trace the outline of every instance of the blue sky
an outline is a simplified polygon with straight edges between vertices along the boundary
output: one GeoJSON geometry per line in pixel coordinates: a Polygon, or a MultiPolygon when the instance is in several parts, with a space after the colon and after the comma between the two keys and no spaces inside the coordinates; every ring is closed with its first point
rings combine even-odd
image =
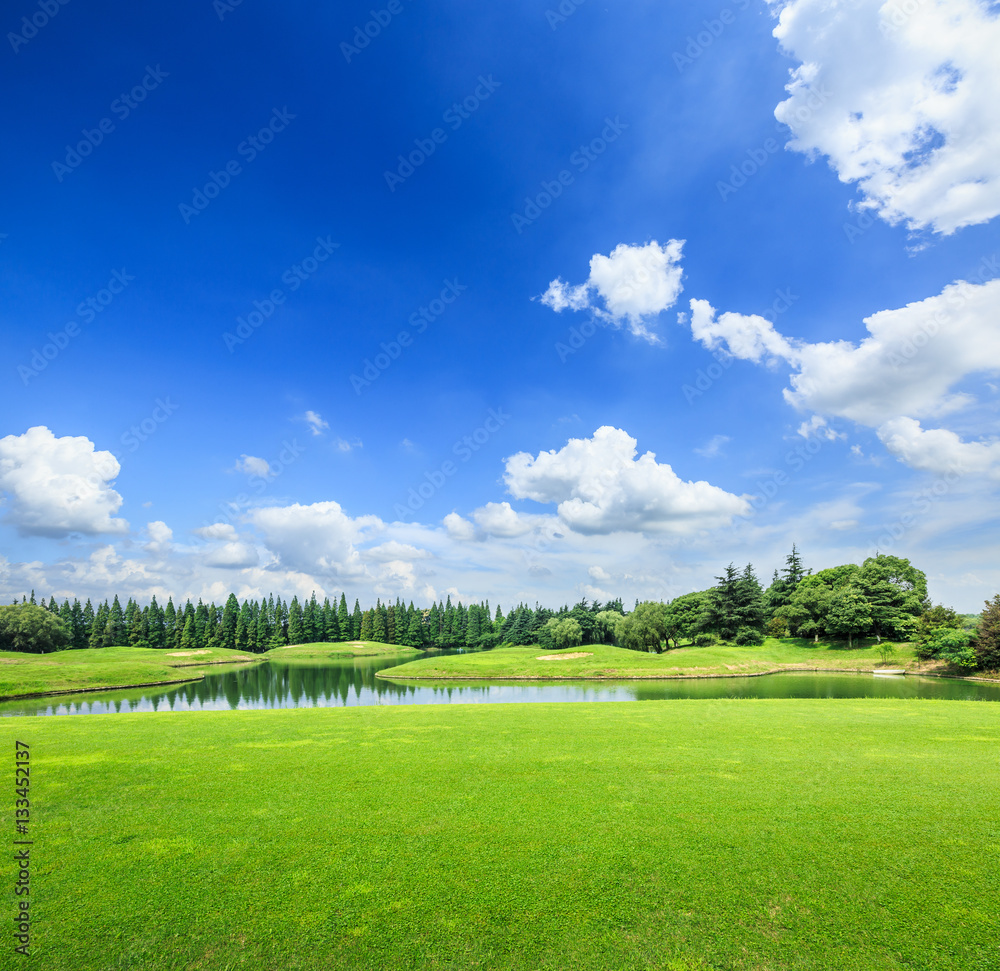
{"type": "Polygon", "coordinates": [[[996,550],[998,312],[1000,72],[987,44],[999,27],[988,3],[926,1],[909,14],[892,3],[740,0],[727,4],[521,2],[485,10],[458,3],[379,5],[335,4],[197,1],[158,6],[17,3],[4,14],[1,280],[3,303],[0,451],[0,595],[179,597],[322,593],[428,603],[439,596],[557,604],[585,597],[666,598],[710,585],[728,561],[751,562],[767,578],[795,541],[812,568],[859,561],[879,548],[908,557],[928,574],[933,598],[972,611],[1000,588],[996,550]]]}

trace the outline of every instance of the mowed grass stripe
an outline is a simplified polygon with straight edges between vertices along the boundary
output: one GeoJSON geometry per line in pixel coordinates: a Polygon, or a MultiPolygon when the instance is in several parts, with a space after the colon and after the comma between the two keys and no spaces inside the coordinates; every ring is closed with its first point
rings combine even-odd
{"type": "Polygon", "coordinates": [[[961,702],[762,700],[388,707],[98,716],[1,721],[10,751],[15,737],[31,743],[35,872],[31,898],[38,966],[50,969],[397,968],[628,969],[679,968],[802,969],[995,968],[1000,965],[996,900],[1000,897],[1000,771],[996,706],[961,702]]]}

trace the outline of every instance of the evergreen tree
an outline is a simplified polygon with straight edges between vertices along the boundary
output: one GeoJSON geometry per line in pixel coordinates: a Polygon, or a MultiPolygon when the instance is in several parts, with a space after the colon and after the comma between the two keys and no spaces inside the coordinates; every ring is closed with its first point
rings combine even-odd
{"type": "Polygon", "coordinates": [[[105,638],[109,609],[106,601],[97,608],[89,639],[89,647],[94,648],[103,648],[105,638]]]}
{"type": "Polygon", "coordinates": [[[94,609],[89,598],[88,598],[82,611],[83,627],[83,642],[82,647],[89,647],[90,638],[96,618],[94,609]]]}
{"type": "Polygon", "coordinates": [[[196,648],[196,628],[193,614],[187,617],[185,621],[180,640],[180,646],[183,651],[190,651],[196,648]]]}
{"type": "Polygon", "coordinates": [[[171,649],[175,649],[178,641],[177,618],[177,613],[171,597],[168,597],[168,603],[163,611],[164,633],[164,643],[166,648],[171,649]]]}
{"type": "Polygon", "coordinates": [[[372,626],[371,639],[379,643],[386,643],[386,631],[385,610],[379,599],[377,602],[372,621],[372,626]]]}
{"type": "Polygon", "coordinates": [[[249,601],[245,599],[238,613],[235,635],[235,649],[242,652],[251,650],[250,638],[251,630],[255,631],[255,626],[253,622],[252,610],[249,601]]]}
{"type": "Polygon", "coordinates": [[[145,628],[145,640],[150,648],[161,649],[166,646],[163,610],[158,605],[154,594],[147,609],[145,628]]]}
{"type": "Polygon", "coordinates": [[[270,620],[273,615],[273,600],[269,600],[267,603],[263,602],[257,616],[256,623],[255,648],[256,652],[263,653],[272,648],[273,627],[270,620]]]}
{"type": "Polygon", "coordinates": [[[289,606],[288,627],[288,644],[293,645],[305,643],[305,635],[303,611],[296,596],[293,596],[289,606]]]}
{"type": "Polygon", "coordinates": [[[351,622],[346,600],[346,594],[342,592],[339,603],[337,615],[338,627],[338,641],[346,641],[352,639],[351,622]]]}
{"type": "Polygon", "coordinates": [[[133,610],[131,618],[128,622],[128,631],[127,636],[129,646],[136,647],[147,647],[146,643],[144,639],[143,624],[143,612],[136,604],[136,609],[133,610]]]}
{"type": "Polygon", "coordinates": [[[351,631],[350,640],[357,640],[361,639],[361,630],[363,623],[363,614],[360,608],[358,599],[356,599],[351,622],[351,631]]]}
{"type": "Polygon", "coordinates": [[[414,609],[411,601],[407,614],[409,618],[406,631],[407,645],[412,647],[421,648],[425,647],[425,628],[423,622],[423,617],[420,611],[414,609]]]}
{"type": "Polygon", "coordinates": [[[219,646],[219,633],[221,628],[219,612],[217,606],[212,602],[207,609],[207,617],[204,638],[204,647],[209,648],[213,648],[219,646]]]}
{"type": "Polygon", "coordinates": [[[335,642],[339,640],[339,631],[336,608],[331,603],[329,598],[325,598],[323,603],[322,612],[322,640],[325,642],[335,642]]]}
{"type": "Polygon", "coordinates": [[[223,610],[217,646],[225,649],[234,650],[236,646],[237,627],[240,610],[240,605],[234,594],[230,593],[223,610]]]}
{"type": "Polygon", "coordinates": [[[372,641],[373,621],[372,616],[374,611],[370,608],[363,612],[360,628],[360,635],[359,640],[366,642],[372,641]]]}
{"type": "Polygon", "coordinates": [[[194,612],[195,640],[195,648],[200,649],[205,648],[209,632],[209,609],[200,598],[194,612]]]}
{"type": "Polygon", "coordinates": [[[86,632],[86,622],[84,616],[84,612],[78,600],[75,598],[71,610],[71,628],[72,644],[75,649],[81,649],[87,647],[86,632]]]}

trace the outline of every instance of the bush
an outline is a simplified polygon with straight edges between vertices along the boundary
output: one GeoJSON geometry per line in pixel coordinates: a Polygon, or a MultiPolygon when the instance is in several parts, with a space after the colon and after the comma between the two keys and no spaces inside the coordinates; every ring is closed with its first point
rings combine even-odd
{"type": "Polygon", "coordinates": [[[767,625],[766,631],[767,636],[778,638],[786,637],[789,633],[789,629],[786,620],[782,617],[774,616],[767,625]]]}
{"type": "Polygon", "coordinates": [[[932,655],[954,664],[962,667],[973,668],[977,666],[978,662],[976,651],[974,647],[975,635],[972,631],[944,628],[935,633],[928,643],[928,647],[933,651],[932,655]]]}
{"type": "Polygon", "coordinates": [[[764,640],[763,634],[759,631],[753,628],[744,626],[737,630],[734,640],[735,644],[741,646],[758,646],[763,644],[764,640]]]}
{"type": "Polygon", "coordinates": [[[0,606],[0,650],[45,653],[65,649],[71,644],[71,636],[59,617],[41,606],[26,604],[18,605],[0,606]]]}
{"type": "Polygon", "coordinates": [[[712,646],[718,643],[718,639],[715,634],[707,633],[698,633],[693,639],[693,645],[700,647],[712,646]]]}

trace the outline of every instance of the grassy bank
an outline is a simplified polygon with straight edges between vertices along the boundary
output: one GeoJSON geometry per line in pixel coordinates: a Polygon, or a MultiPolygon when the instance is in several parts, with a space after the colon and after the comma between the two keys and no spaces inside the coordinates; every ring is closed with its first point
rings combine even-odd
{"type": "Polygon", "coordinates": [[[294,660],[319,661],[326,659],[341,659],[350,657],[419,655],[421,652],[414,648],[377,642],[349,641],[347,642],[323,642],[275,648],[265,654],[266,658],[283,661],[294,660]]]}
{"type": "Polygon", "coordinates": [[[148,685],[185,680],[196,680],[203,675],[196,669],[203,666],[260,659],[253,655],[225,649],[207,649],[195,651],[167,651],[128,647],[115,647],[99,649],[69,650],[45,654],[30,654],[18,652],[0,652],[0,700],[48,693],[148,685]]]}
{"type": "MultiPolygon", "coordinates": [[[[505,648],[478,653],[420,659],[379,673],[380,677],[396,679],[514,679],[539,680],[562,679],[628,679],[682,677],[712,677],[760,674],[780,670],[871,670],[882,664],[877,646],[849,649],[836,643],[814,643],[809,640],[768,638],[761,647],[726,645],[682,648],[655,655],[602,645],[588,645],[549,653],[538,646],[505,648]]],[[[914,671],[920,667],[911,645],[896,645],[890,665],[914,671]]]]}
{"type": "MultiPolygon", "coordinates": [[[[13,752],[15,737],[31,745],[33,965],[50,971],[269,968],[296,969],[730,969],[882,971],[892,969],[991,969],[997,966],[1000,805],[997,707],[984,702],[772,701],[438,706],[1,719],[4,750],[13,752]]],[[[13,912],[12,879],[3,892],[13,912]]]]}

